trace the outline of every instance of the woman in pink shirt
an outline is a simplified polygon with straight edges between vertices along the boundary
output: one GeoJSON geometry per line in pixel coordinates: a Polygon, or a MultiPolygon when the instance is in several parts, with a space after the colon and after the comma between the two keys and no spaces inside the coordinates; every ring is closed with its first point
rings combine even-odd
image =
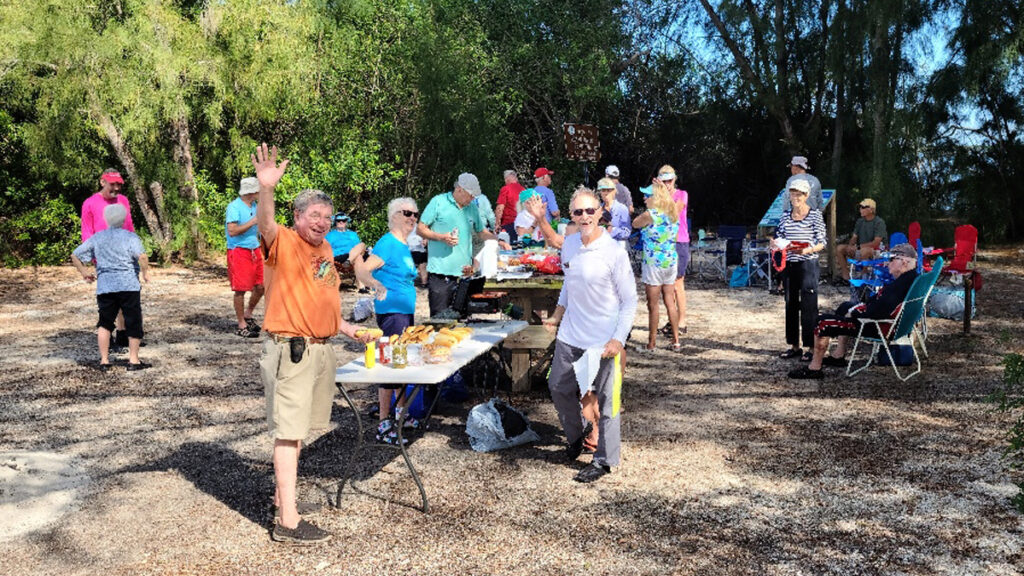
{"type": "MultiPolygon", "coordinates": [[[[686,320],[685,275],[690,259],[689,242],[690,242],[687,219],[688,199],[688,192],[676,188],[677,175],[673,167],[666,164],[660,168],[656,179],[673,191],[672,198],[678,211],[678,220],[679,224],[676,242],[677,262],[677,276],[674,286],[678,311],[678,320],[679,332],[684,335],[687,331],[686,320]]],[[[674,339],[672,332],[671,324],[667,323],[661,330],[665,335],[674,339]]]]}

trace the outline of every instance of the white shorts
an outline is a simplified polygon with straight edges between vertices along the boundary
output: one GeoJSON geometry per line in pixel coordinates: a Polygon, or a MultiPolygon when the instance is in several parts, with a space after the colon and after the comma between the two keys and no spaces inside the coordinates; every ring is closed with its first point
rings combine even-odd
{"type": "Polygon", "coordinates": [[[642,272],[641,279],[644,284],[652,286],[673,285],[677,277],[677,265],[674,264],[667,268],[659,268],[650,266],[645,263],[642,266],[642,272]]]}

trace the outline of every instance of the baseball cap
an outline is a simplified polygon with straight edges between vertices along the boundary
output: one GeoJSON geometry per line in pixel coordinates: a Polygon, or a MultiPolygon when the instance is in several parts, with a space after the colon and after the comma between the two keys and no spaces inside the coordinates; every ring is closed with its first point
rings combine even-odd
{"type": "Polygon", "coordinates": [[[534,173],[534,178],[540,178],[549,175],[553,175],[554,173],[545,167],[541,167],[536,169],[534,173]]]}
{"type": "Polygon", "coordinates": [[[903,243],[892,247],[891,252],[894,257],[905,257],[913,260],[917,260],[917,253],[915,248],[908,243],[903,243]]]}
{"type": "Polygon", "coordinates": [[[596,190],[612,190],[616,189],[614,181],[610,178],[603,178],[598,181],[596,190]]]}
{"type": "Polygon", "coordinates": [[[101,175],[101,180],[110,183],[119,183],[123,184],[124,181],[122,177],[119,172],[109,172],[101,175]]]}
{"type": "Polygon", "coordinates": [[[238,195],[243,196],[249,194],[256,194],[259,190],[259,183],[256,177],[249,177],[241,179],[238,195]]]}
{"type": "Polygon", "coordinates": [[[640,190],[645,197],[648,197],[653,195],[653,185],[650,185],[645,187],[641,187],[640,190]]]}
{"type": "Polygon", "coordinates": [[[790,185],[788,190],[796,190],[802,193],[806,194],[810,194],[810,183],[806,180],[802,178],[798,179],[794,179],[790,185]]]}
{"type": "Polygon", "coordinates": [[[533,188],[529,188],[520,192],[519,198],[519,202],[524,203],[534,196],[539,196],[540,194],[533,188]]]}
{"type": "Polygon", "coordinates": [[[807,158],[802,156],[793,156],[788,166],[799,166],[805,169],[805,170],[809,170],[809,167],[807,158]]]}
{"type": "Polygon", "coordinates": [[[676,179],[676,174],[673,172],[666,172],[659,174],[658,178],[662,181],[668,181],[676,179]]]}
{"type": "Polygon", "coordinates": [[[606,175],[613,178],[619,178],[620,174],[619,168],[615,165],[610,165],[606,167],[605,172],[606,175]]]}
{"type": "Polygon", "coordinates": [[[351,221],[351,219],[347,214],[340,212],[334,216],[333,222],[334,221],[335,222],[342,221],[347,223],[351,221]]]}
{"type": "Polygon", "coordinates": [[[481,195],[481,190],[479,182],[476,176],[470,173],[461,173],[456,181],[456,185],[470,193],[474,197],[481,195]]]}
{"type": "Polygon", "coordinates": [[[868,198],[864,198],[860,203],[860,206],[867,206],[874,210],[876,209],[876,202],[872,199],[868,198]]]}

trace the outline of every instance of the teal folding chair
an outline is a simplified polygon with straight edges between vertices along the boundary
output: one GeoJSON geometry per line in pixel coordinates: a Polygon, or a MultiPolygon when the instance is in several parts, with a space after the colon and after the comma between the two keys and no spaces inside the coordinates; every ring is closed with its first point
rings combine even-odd
{"type": "Polygon", "coordinates": [[[860,318],[860,327],[855,341],[846,372],[847,376],[852,376],[866,369],[875,362],[879,348],[883,348],[896,375],[902,382],[921,372],[921,363],[915,345],[915,340],[920,340],[916,326],[924,315],[927,298],[937,278],[922,274],[915,279],[896,316],[889,319],[876,319],[860,318]],[[904,338],[908,338],[917,368],[905,376],[901,374],[892,354],[890,346],[904,338]],[[862,341],[872,345],[872,349],[865,363],[854,370],[854,365],[858,349],[862,341]],[[866,326],[873,326],[877,335],[871,336],[865,334],[866,326]]]}
{"type": "Polygon", "coordinates": [[[920,276],[926,278],[929,284],[928,290],[925,299],[925,312],[921,317],[920,322],[916,325],[914,329],[917,334],[918,341],[921,345],[922,352],[927,359],[928,355],[926,343],[928,334],[927,325],[927,303],[938,280],[944,264],[943,258],[939,257],[935,262],[931,271],[920,276]]]}

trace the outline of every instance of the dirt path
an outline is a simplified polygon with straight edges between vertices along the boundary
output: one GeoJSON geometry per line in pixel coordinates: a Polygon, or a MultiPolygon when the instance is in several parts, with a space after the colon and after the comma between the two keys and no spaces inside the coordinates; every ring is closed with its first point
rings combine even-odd
{"type": "MultiPolygon", "coordinates": [[[[774,358],[783,345],[781,299],[757,290],[730,290],[719,284],[690,282],[688,332],[683,352],[632,353],[624,391],[624,464],[600,482],[586,487],[570,481],[577,467],[563,463],[557,419],[544,389],[514,398],[543,438],[539,444],[487,455],[470,451],[464,432],[465,406],[445,406],[433,427],[412,449],[434,507],[428,516],[408,507],[419,501],[404,466],[392,451],[375,451],[358,475],[359,490],[317,520],[337,535],[329,545],[300,550],[273,544],[267,536],[272,479],[257,362],[259,343],[234,336],[229,292],[220,266],[158,269],[143,294],[148,344],[141,355],[156,368],[136,373],[95,371],[95,297],[69,266],[0,272],[0,452],[33,451],[59,455],[89,476],[69,511],[44,528],[0,542],[0,574],[567,574],[1020,574],[1024,565],[1024,519],[1007,504],[1016,489],[1000,458],[1002,433],[1009,421],[984,402],[1001,375],[1001,354],[1024,351],[1024,260],[1017,249],[982,254],[985,280],[973,333],[965,338],[954,321],[934,321],[924,373],[904,385],[880,367],[852,380],[833,373],[822,382],[790,381],[785,375],[791,364],[774,358]]],[[[340,428],[310,443],[300,467],[300,494],[325,501],[351,452],[354,421],[339,405],[333,418],[340,428]]],[[[0,506],[5,514],[27,513],[28,498],[17,500],[10,475],[0,475],[0,506]]],[[[646,309],[641,302],[633,342],[646,338],[646,309]]],[[[822,309],[840,302],[839,291],[823,287],[822,309]]],[[[337,345],[342,362],[355,357],[359,350],[337,345]]],[[[374,394],[360,391],[358,401],[368,407],[374,394]]],[[[346,294],[342,309],[350,311],[353,295],[346,294]]]]}

